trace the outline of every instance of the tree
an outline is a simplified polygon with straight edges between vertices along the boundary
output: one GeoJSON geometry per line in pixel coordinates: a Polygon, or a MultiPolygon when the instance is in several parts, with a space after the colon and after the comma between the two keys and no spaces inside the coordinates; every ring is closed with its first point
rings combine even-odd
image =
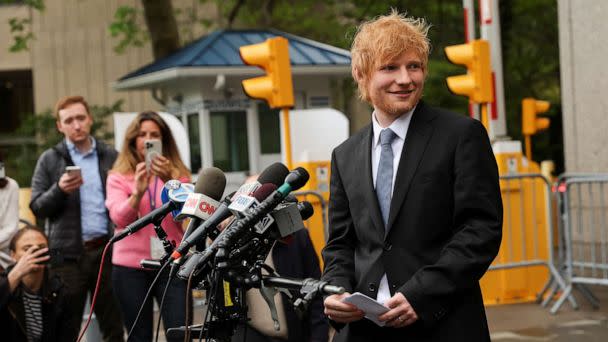
{"type": "MultiPolygon", "coordinates": [[[[178,9],[174,9],[170,0],[140,0],[142,11],[130,5],[117,8],[114,21],[108,26],[112,36],[117,38],[116,50],[120,52],[127,48],[144,45],[149,40],[155,59],[159,59],[175,51],[194,37],[186,34],[193,26],[200,25],[206,28],[248,28],[271,27],[339,47],[348,49],[357,25],[363,21],[381,14],[386,14],[393,8],[416,17],[425,17],[432,25],[429,35],[433,46],[429,63],[429,76],[426,82],[425,97],[435,104],[463,113],[467,112],[466,99],[450,95],[445,84],[445,78],[449,75],[462,73],[462,69],[448,62],[443,54],[443,47],[464,42],[462,2],[441,0],[433,1],[391,0],[383,1],[357,0],[198,0],[202,4],[212,4],[218,9],[216,18],[199,18],[192,12],[182,26],[174,18],[182,13],[178,9]],[[139,24],[143,16],[144,24],[139,24]]],[[[529,96],[547,99],[553,103],[559,103],[559,61],[557,47],[557,5],[555,0],[540,0],[534,1],[514,0],[500,2],[504,73],[508,131],[511,136],[520,139],[520,102],[522,97],[529,96]]],[[[15,48],[27,48],[27,42],[34,38],[27,29],[30,22],[26,19],[16,19],[11,25],[14,30],[15,48]]],[[[560,168],[561,151],[555,151],[555,145],[560,146],[562,141],[549,141],[547,135],[537,142],[534,155],[556,159],[560,168]]],[[[344,94],[354,94],[353,82],[343,82],[335,86],[344,94]]],[[[34,10],[44,11],[44,0],[23,0],[34,10]]],[[[347,115],[351,114],[348,105],[344,104],[341,108],[347,115]]],[[[554,136],[562,136],[552,131],[561,126],[556,123],[550,128],[554,136]]],[[[559,110],[555,105],[551,111],[559,119],[559,110]]],[[[16,0],[0,0],[4,2],[13,2],[16,0]]]]}

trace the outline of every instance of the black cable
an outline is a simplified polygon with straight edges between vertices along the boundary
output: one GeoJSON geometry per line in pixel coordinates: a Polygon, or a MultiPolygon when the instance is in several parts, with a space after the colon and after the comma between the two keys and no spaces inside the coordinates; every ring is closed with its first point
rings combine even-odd
{"type": "MultiPolygon", "coordinates": [[[[210,319],[209,317],[209,313],[214,310],[215,301],[216,301],[215,291],[217,290],[216,286],[218,285],[218,281],[212,281],[211,284],[208,294],[210,293],[209,297],[207,299],[208,303],[207,310],[205,313],[205,316],[203,322],[203,326],[199,334],[199,342],[202,342],[203,336],[204,327],[207,326],[208,320],[210,319]]],[[[207,329],[205,339],[208,340],[210,331],[211,330],[207,329]]]]}
{"type": "MultiPolygon", "coordinates": [[[[162,311],[164,303],[164,300],[172,279],[174,275],[174,270],[176,270],[176,263],[172,263],[172,264],[166,286],[165,286],[161,300],[159,307],[159,315],[157,323],[156,331],[156,335],[155,342],[158,342],[158,338],[159,334],[160,326],[162,315],[162,311]]],[[[165,327],[165,332],[168,328],[169,327],[165,327]]],[[[186,302],[186,306],[188,306],[187,304],[186,302]]],[[[169,262],[168,260],[167,263],[169,262]]]]}
{"type": "MultiPolygon", "coordinates": [[[[189,326],[190,318],[190,306],[188,305],[187,304],[186,309],[185,325],[184,338],[184,342],[189,342],[190,340],[190,324],[189,326]]],[[[189,304],[191,295],[192,281],[194,270],[190,273],[188,279],[186,293],[186,303],[189,304]]]]}
{"type": "Polygon", "coordinates": [[[146,302],[155,284],[159,278],[160,275],[164,269],[169,263],[169,261],[167,261],[160,269],[157,274],[147,292],[143,302],[141,305],[135,320],[129,331],[127,339],[127,341],[129,340],[134,328],[138,322],[146,302]]]}

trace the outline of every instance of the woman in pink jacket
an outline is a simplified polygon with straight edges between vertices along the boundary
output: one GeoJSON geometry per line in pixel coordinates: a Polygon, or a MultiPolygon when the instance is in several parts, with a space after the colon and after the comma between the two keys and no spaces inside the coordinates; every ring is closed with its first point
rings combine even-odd
{"type": "MultiPolygon", "coordinates": [[[[118,232],[137,219],[162,205],[161,194],[165,182],[171,179],[178,179],[183,182],[190,181],[190,172],[180,158],[175,141],[168,126],[156,112],[141,112],[134,120],[127,129],[121,151],[107,179],[107,193],[106,206],[118,232]],[[148,140],[162,140],[162,156],[156,156],[152,160],[148,170],[146,167],[144,142],[148,140]]],[[[149,225],[117,243],[113,247],[113,285],[123,311],[127,331],[131,329],[144,298],[156,275],[156,271],[142,269],[139,262],[143,259],[153,259],[161,257],[164,251],[152,225],[149,225]]],[[[167,292],[161,314],[165,328],[175,327],[184,325],[186,304],[186,284],[178,279],[173,279],[167,292]]],[[[129,341],[151,341],[153,336],[153,310],[152,301],[148,301],[135,328],[129,341]]],[[[161,225],[169,239],[179,243],[183,235],[182,225],[169,214],[164,219],[161,225]]],[[[151,292],[159,304],[168,278],[168,271],[164,271],[151,292]]]]}

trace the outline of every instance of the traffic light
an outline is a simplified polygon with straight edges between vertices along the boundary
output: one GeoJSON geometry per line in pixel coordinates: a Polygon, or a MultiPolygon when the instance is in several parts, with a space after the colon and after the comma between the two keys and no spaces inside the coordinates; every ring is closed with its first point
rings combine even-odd
{"type": "Polygon", "coordinates": [[[522,134],[528,136],[533,135],[540,131],[547,129],[550,125],[550,119],[542,117],[537,117],[537,114],[546,112],[550,107],[550,103],[547,101],[537,100],[533,98],[524,98],[522,101],[522,134]]]}
{"type": "Polygon", "coordinates": [[[244,91],[249,97],[266,100],[271,108],[276,108],[293,107],[294,103],[293,88],[287,39],[280,37],[277,37],[268,39],[262,43],[240,47],[240,54],[241,58],[245,64],[250,65],[258,66],[262,68],[266,71],[266,76],[263,76],[245,80],[242,83],[244,91]]]}
{"type": "Polygon", "coordinates": [[[488,40],[475,40],[465,44],[451,46],[445,47],[445,53],[449,61],[455,64],[466,65],[469,74],[447,77],[447,84],[450,91],[454,94],[468,96],[470,101],[474,103],[488,103],[494,101],[489,46],[488,40]]]}

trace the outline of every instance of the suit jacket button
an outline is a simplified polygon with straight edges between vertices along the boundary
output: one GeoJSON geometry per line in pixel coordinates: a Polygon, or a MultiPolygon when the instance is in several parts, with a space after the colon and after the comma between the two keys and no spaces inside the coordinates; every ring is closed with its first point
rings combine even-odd
{"type": "Polygon", "coordinates": [[[376,290],[376,285],[373,283],[369,283],[368,288],[369,291],[371,292],[375,292],[376,290]]]}
{"type": "Polygon", "coordinates": [[[383,249],[385,250],[383,251],[390,251],[392,248],[392,244],[391,244],[387,242],[387,244],[386,242],[383,249]]]}

